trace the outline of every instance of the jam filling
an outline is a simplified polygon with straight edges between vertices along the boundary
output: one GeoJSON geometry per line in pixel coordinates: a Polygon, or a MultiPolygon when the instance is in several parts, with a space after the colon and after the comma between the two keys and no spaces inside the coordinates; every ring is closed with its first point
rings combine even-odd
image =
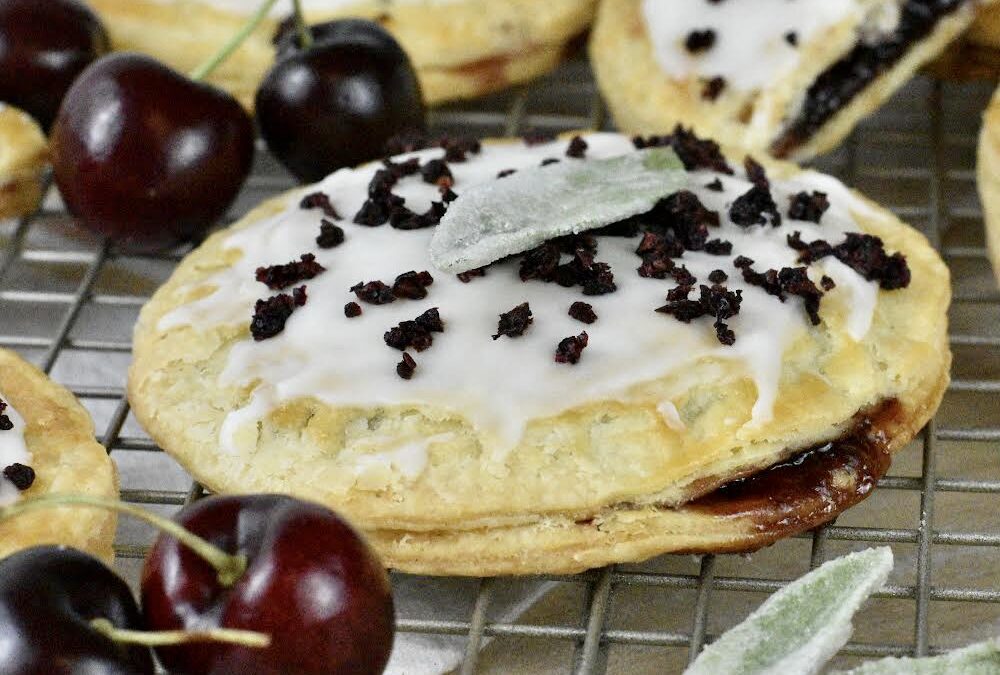
{"type": "Polygon", "coordinates": [[[853,428],[836,440],[810,449],[765,470],[733,481],[687,504],[684,508],[718,516],[751,517],[760,531],[783,536],[816,527],[831,520],[839,513],[867,497],[891,465],[891,456],[887,441],[903,413],[901,405],[894,399],[890,399],[856,416],[853,428]]]}
{"type": "Polygon", "coordinates": [[[876,44],[858,43],[849,54],[822,73],[807,91],[802,109],[772,145],[771,152],[778,157],[786,157],[810,139],[839,111],[875,80],[901,60],[912,45],[928,36],[943,17],[968,4],[969,0],[907,0],[901,7],[901,19],[896,29],[876,44]]]}

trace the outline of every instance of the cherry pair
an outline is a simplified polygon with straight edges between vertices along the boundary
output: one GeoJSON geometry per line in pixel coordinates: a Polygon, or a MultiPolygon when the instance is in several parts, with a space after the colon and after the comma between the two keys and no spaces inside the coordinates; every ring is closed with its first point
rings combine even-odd
{"type": "MultiPolygon", "coordinates": [[[[23,106],[52,128],[52,157],[55,180],[68,207],[84,225],[132,248],[155,249],[198,237],[227,211],[250,172],[254,151],[254,126],[249,116],[231,94],[199,81],[217,67],[262,19],[276,0],[266,0],[247,27],[190,78],[142,54],[123,53],[97,58],[108,49],[108,38],[98,19],[77,0],[0,0],[0,46],[10,45],[0,51],[0,99],[23,106]]],[[[257,121],[270,150],[302,181],[316,181],[338,168],[378,157],[391,135],[424,128],[424,108],[415,72],[400,45],[376,23],[360,20],[335,21],[306,30],[296,12],[297,27],[279,34],[276,64],[266,76],[256,96],[257,121]]]]}
{"type": "MultiPolygon", "coordinates": [[[[393,640],[393,607],[388,577],[375,555],[343,520],[325,507],[284,496],[252,495],[207,498],[184,510],[175,524],[145,513],[142,517],[165,528],[145,560],[141,586],[141,613],[124,582],[98,560],[69,548],[41,547],[22,551],[0,562],[0,631],[4,636],[4,673],[8,675],[62,674],[117,675],[153,673],[150,649],[137,643],[154,644],[158,658],[170,672],[213,675],[379,675],[386,665],[393,640]]],[[[113,508],[138,515],[136,507],[86,498],[56,497],[19,503],[0,512],[9,518],[27,510],[70,504],[113,508]]]]}

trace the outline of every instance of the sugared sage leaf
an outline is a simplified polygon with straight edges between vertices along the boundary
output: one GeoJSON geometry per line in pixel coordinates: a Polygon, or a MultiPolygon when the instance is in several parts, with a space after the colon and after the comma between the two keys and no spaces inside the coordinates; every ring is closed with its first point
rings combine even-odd
{"type": "Polygon", "coordinates": [[[430,245],[432,263],[443,272],[459,273],[483,266],[507,256],[526,251],[552,238],[605,226],[648,211],[661,199],[677,191],[686,183],[687,175],[674,150],[667,148],[652,148],[612,158],[581,161],[568,161],[541,167],[522,169],[507,177],[468,188],[451,205],[437,227],[430,245]]]}
{"type": "Polygon", "coordinates": [[[790,675],[808,675],[819,672],[827,661],[846,643],[852,631],[852,617],[864,601],[884,583],[893,566],[892,549],[883,547],[855,553],[830,561],[776,593],[746,619],[704,649],[684,675],[790,675]]]}

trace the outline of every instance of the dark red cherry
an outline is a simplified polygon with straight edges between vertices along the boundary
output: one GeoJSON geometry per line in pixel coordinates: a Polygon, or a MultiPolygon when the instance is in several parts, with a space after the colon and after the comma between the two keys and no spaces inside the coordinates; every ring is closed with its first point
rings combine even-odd
{"type": "Polygon", "coordinates": [[[50,128],[65,94],[78,75],[93,61],[109,49],[108,37],[98,18],[83,4],[74,0],[0,0],[0,100],[20,107],[36,118],[46,129],[50,128]]]}
{"type": "Polygon", "coordinates": [[[417,76],[406,54],[393,37],[375,23],[356,19],[332,22],[312,28],[316,40],[310,48],[300,51],[286,40],[285,53],[266,76],[256,95],[256,112],[261,132],[270,149],[285,166],[303,182],[317,181],[338,168],[355,165],[382,156],[386,141],[402,132],[424,129],[424,106],[417,76]]]}
{"type": "Polygon", "coordinates": [[[230,553],[242,552],[248,559],[248,569],[232,587],[221,587],[216,570],[172,537],[161,535],[148,555],[142,577],[142,606],[150,630],[220,627],[257,631],[271,636],[271,647],[260,649],[229,645],[199,643],[161,648],[156,652],[168,670],[189,675],[247,673],[258,675],[378,675],[385,667],[393,641],[393,604],[388,579],[383,567],[359,536],[336,514],[321,506],[281,495],[217,496],[201,500],[183,511],[177,520],[187,529],[230,553]]]}
{"type": "Polygon", "coordinates": [[[159,248],[198,236],[227,211],[250,171],[254,148],[253,122],[234,97],[212,86],[192,80],[145,55],[123,53],[104,57],[86,69],[67,94],[51,134],[54,177],[69,210],[87,227],[131,247],[159,248]]]}
{"type": "Polygon", "coordinates": [[[43,546],[18,552],[0,562],[0,670],[6,675],[152,675],[154,668],[149,648],[118,644],[91,626],[93,619],[107,619],[114,627],[136,630],[141,628],[141,616],[127,585],[100,561],[86,554],[65,547],[43,546]]]}
{"type": "MultiPolygon", "coordinates": [[[[401,50],[400,46],[396,39],[377,22],[358,18],[346,18],[313,25],[308,28],[315,43],[320,44],[338,43],[343,44],[355,44],[362,42],[391,51],[401,50]]],[[[294,17],[289,17],[281,23],[273,39],[276,52],[276,59],[280,60],[302,49],[300,35],[294,17]]]]}

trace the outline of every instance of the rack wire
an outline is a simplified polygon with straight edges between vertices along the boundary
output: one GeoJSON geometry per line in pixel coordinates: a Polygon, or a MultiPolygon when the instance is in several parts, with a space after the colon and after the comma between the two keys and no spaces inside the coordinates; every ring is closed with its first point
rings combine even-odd
{"type": "MultiPolygon", "coordinates": [[[[828,558],[871,545],[892,545],[898,562],[889,583],[860,615],[856,633],[834,664],[848,667],[865,657],[932,654],[996,634],[1000,624],[1000,298],[985,252],[974,172],[977,119],[992,89],[984,84],[939,83],[919,78],[820,164],[923,230],[952,266],[955,302],[951,314],[951,343],[955,356],[952,382],[942,408],[912,448],[903,451],[875,494],[832,525],[779,543],[752,556],[665,556],[641,565],[620,565],[573,576],[544,577],[527,584],[538,597],[522,612],[497,611],[525,589],[525,581],[509,579],[437,580],[394,575],[397,584],[459,584],[472,600],[464,617],[439,611],[431,605],[399,609],[399,633],[439,636],[460,646],[460,673],[679,673],[704,644],[746,616],[772,592],[828,558]]],[[[0,346],[15,349],[68,386],[94,415],[101,441],[120,465],[123,499],[169,512],[202,496],[204,491],[152,442],[131,416],[124,389],[132,326],[140,308],[188,249],[157,255],[131,255],[76,229],[55,195],[35,214],[0,226],[0,346]]],[[[434,130],[486,136],[512,135],[530,128],[553,131],[611,127],[584,59],[576,58],[534,86],[432,112],[434,130]]],[[[291,180],[260,146],[254,174],[229,216],[234,220],[261,199],[292,186],[291,180]]],[[[143,527],[125,523],[116,542],[119,569],[132,583],[153,535],[143,527]]]]}

